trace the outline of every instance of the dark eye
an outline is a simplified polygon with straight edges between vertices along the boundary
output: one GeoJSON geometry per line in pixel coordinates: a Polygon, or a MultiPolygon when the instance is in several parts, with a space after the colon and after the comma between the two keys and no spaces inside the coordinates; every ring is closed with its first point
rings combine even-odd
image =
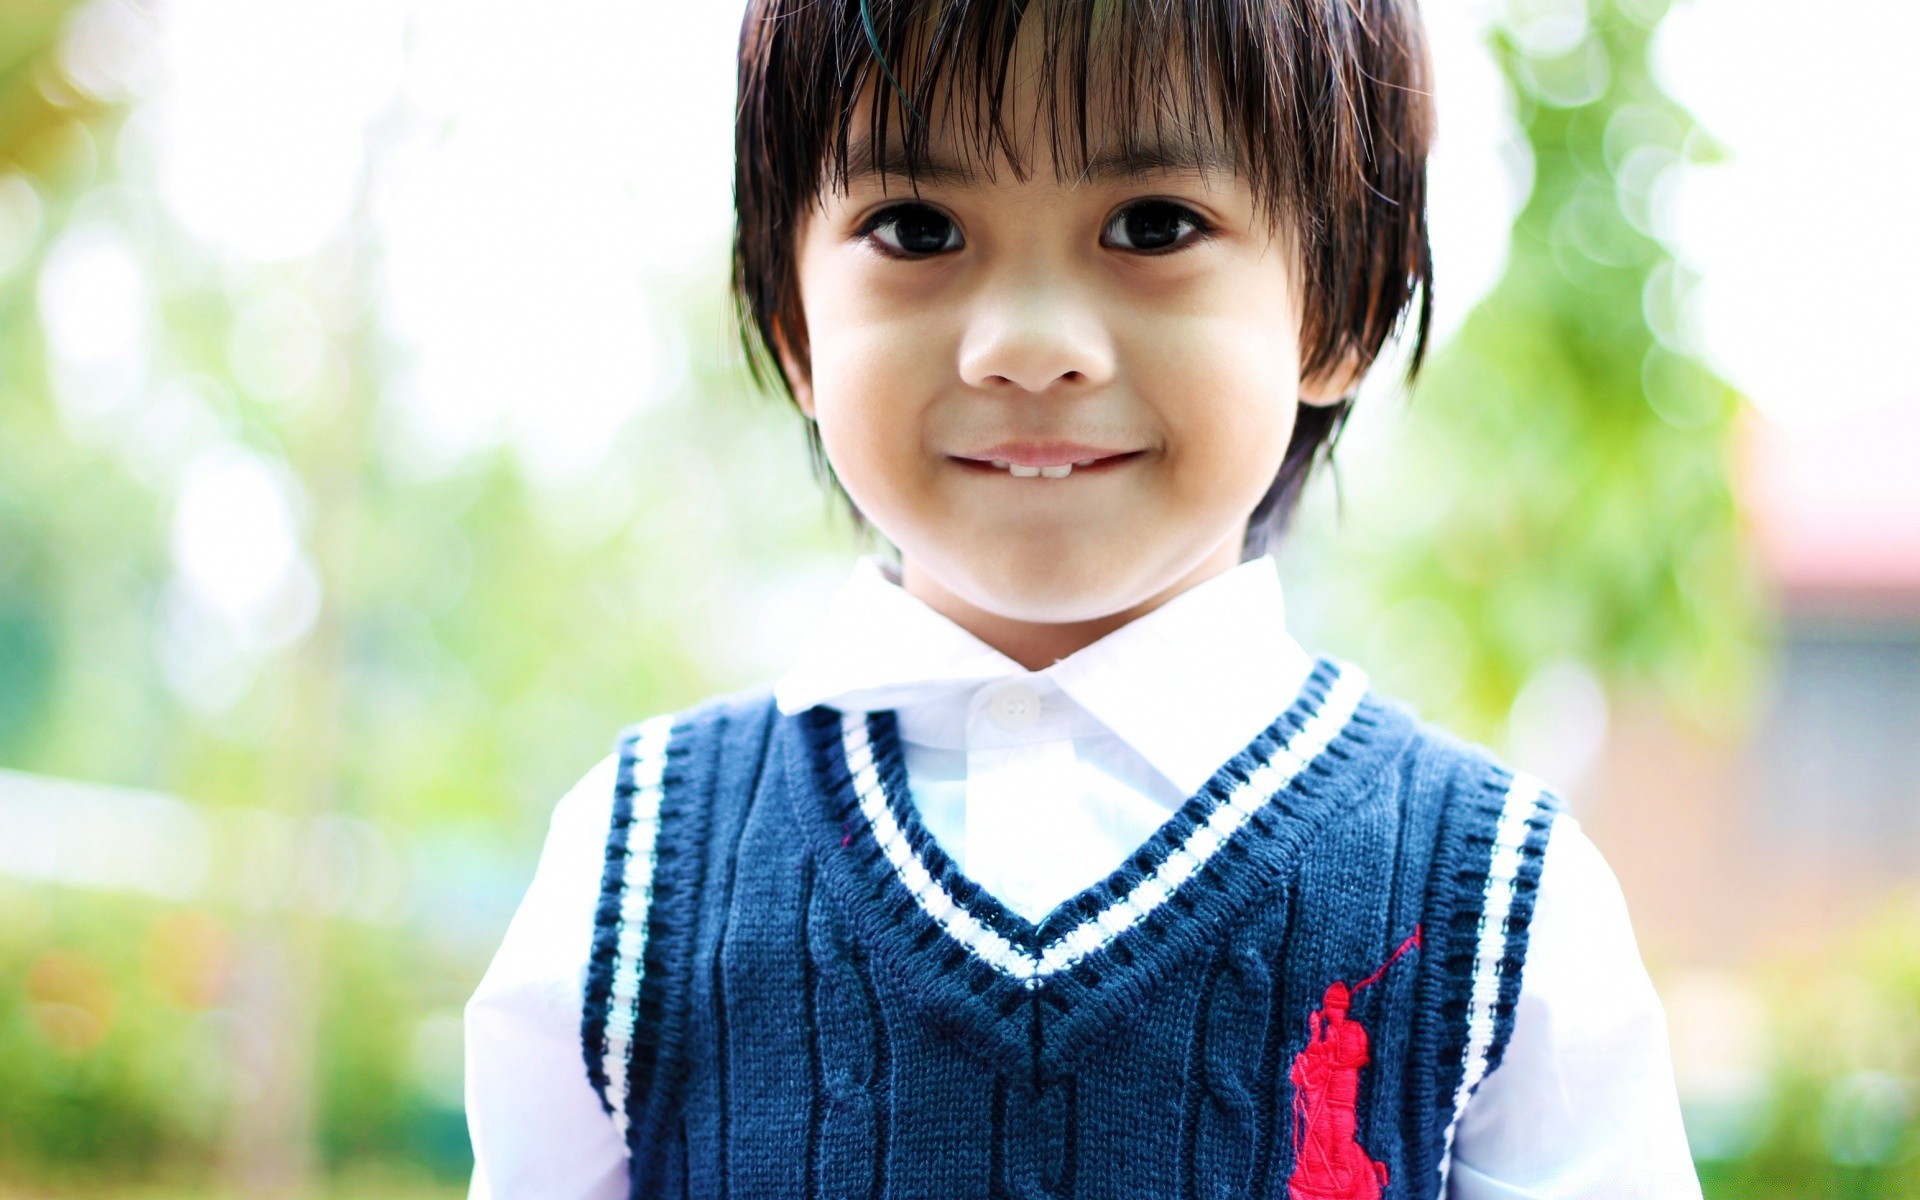
{"type": "Polygon", "coordinates": [[[868,220],[861,233],[876,240],[888,251],[900,256],[917,257],[958,249],[963,245],[957,225],[941,212],[926,205],[902,204],[883,209],[868,220]]]}
{"type": "Polygon", "coordinates": [[[1126,206],[1110,219],[1103,236],[1103,243],[1118,249],[1149,253],[1170,250],[1194,240],[1194,235],[1209,232],[1205,222],[1192,210],[1167,200],[1146,200],[1126,206]]]}

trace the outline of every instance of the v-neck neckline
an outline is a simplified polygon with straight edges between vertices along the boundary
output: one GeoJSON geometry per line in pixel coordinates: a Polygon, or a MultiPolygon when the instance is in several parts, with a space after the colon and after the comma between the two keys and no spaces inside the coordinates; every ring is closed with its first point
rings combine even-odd
{"type": "Polygon", "coordinates": [[[828,878],[836,881],[866,941],[918,979],[917,993],[980,1036],[981,1048],[1039,1071],[1042,1058],[1065,1052],[1077,1025],[1102,1023],[1094,1010],[1109,1008],[1119,978],[1163,974],[1285,871],[1289,873],[1305,840],[1373,767],[1390,713],[1368,690],[1366,673],[1355,665],[1322,655],[1285,709],[1194,792],[1114,871],[1031,923],[963,873],[926,829],[911,798],[895,711],[843,711],[823,705],[797,715],[805,733],[788,765],[803,823],[811,829],[828,878]]]}

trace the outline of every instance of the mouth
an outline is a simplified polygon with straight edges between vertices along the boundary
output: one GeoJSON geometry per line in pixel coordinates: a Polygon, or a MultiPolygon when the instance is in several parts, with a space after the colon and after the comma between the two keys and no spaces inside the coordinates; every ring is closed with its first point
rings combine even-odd
{"type": "Polygon", "coordinates": [[[952,461],[973,472],[983,474],[994,474],[1022,479],[1034,478],[1057,480],[1072,476],[1107,473],[1145,455],[1145,449],[1108,455],[1098,455],[1080,460],[1049,465],[1027,465],[1002,459],[975,459],[957,456],[949,456],[952,461]]]}

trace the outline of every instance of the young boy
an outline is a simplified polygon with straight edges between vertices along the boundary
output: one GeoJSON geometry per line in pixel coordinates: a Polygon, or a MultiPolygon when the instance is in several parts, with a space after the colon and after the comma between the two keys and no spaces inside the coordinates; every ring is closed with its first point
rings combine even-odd
{"type": "Polygon", "coordinates": [[[559,804],[534,881],[466,1015],[475,1197],[1689,1197],[1699,1195],[1681,1129],[1662,1019],[1612,874],[1553,792],[1371,691],[1359,666],[1309,654],[1289,636],[1269,544],[1387,337],[1430,286],[1422,183],[1430,126],[1425,48],[1412,0],[751,0],[741,38],[735,280],[743,311],[843,494],[900,558],[862,557],[815,638],[779,681],[642,722],[559,804]]]}

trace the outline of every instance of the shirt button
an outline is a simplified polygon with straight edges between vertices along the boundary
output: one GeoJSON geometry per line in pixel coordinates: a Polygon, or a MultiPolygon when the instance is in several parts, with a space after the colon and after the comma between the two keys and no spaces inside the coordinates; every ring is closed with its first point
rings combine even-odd
{"type": "Polygon", "coordinates": [[[1034,689],[1023,684],[1009,684],[997,690],[989,699],[987,707],[990,718],[1002,729],[1012,731],[1023,729],[1033,724],[1040,714],[1040,697],[1034,689]]]}

